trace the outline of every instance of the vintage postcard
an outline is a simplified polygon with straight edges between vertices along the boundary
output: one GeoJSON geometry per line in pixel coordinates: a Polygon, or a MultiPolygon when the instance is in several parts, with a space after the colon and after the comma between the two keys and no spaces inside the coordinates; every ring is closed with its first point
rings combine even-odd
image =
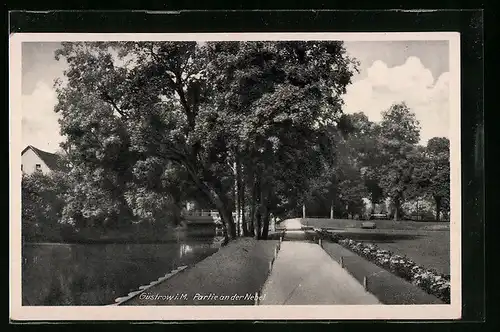
{"type": "Polygon", "coordinates": [[[10,34],[10,318],[17,321],[126,320],[230,320],[457,319],[461,317],[460,37],[459,33],[280,33],[112,34],[10,34]]]}

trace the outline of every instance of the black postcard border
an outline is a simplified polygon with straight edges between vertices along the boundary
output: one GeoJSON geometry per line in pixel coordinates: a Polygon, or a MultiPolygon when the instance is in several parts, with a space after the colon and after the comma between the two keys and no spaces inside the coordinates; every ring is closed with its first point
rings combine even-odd
{"type": "Polygon", "coordinates": [[[435,31],[460,32],[461,66],[461,128],[462,192],[462,322],[479,322],[485,319],[485,240],[484,121],[483,99],[484,87],[484,53],[483,10],[470,10],[414,11],[391,10],[385,11],[360,10],[336,11],[309,10],[299,11],[226,11],[220,10],[210,11],[201,10],[166,13],[155,13],[143,11],[59,11],[39,12],[13,11],[9,13],[8,33],[24,32],[119,33],[244,32],[427,32],[435,31]]]}

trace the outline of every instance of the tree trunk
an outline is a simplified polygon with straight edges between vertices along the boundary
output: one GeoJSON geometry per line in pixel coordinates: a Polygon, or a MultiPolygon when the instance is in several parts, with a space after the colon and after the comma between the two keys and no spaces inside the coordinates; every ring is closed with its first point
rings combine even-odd
{"type": "Polygon", "coordinates": [[[261,238],[265,240],[268,238],[269,231],[270,215],[268,211],[267,207],[264,207],[263,220],[263,226],[262,231],[261,238]]]}
{"type": "Polygon", "coordinates": [[[435,220],[439,222],[440,221],[441,205],[442,205],[441,198],[440,196],[434,196],[434,198],[436,206],[436,215],[435,220]]]}
{"type": "Polygon", "coordinates": [[[204,193],[211,203],[215,205],[219,213],[222,223],[225,225],[224,230],[224,235],[226,244],[230,240],[236,238],[236,231],[232,214],[228,209],[228,203],[223,201],[223,195],[215,190],[213,185],[210,185],[206,182],[199,178],[195,169],[192,162],[188,160],[184,160],[182,164],[188,172],[195,185],[204,193]]]}
{"type": "Polygon", "coordinates": [[[238,209],[237,213],[239,214],[239,220],[241,225],[241,229],[243,233],[243,236],[248,236],[248,229],[246,224],[245,211],[245,192],[242,177],[242,166],[238,154],[236,160],[236,182],[238,197],[238,209]]]}
{"type": "Polygon", "coordinates": [[[238,175],[237,166],[237,162],[235,161],[233,165],[234,171],[234,182],[233,180],[234,185],[233,196],[235,216],[236,218],[235,222],[236,230],[236,235],[240,237],[240,226],[241,228],[240,219],[240,198],[239,187],[237,181],[238,175]]]}
{"type": "Polygon", "coordinates": [[[215,195],[214,200],[222,222],[225,226],[225,237],[226,241],[237,238],[236,237],[236,230],[234,222],[231,211],[230,211],[222,201],[218,195],[215,195]]]}
{"type": "Polygon", "coordinates": [[[247,224],[249,236],[255,236],[254,228],[255,220],[255,201],[252,199],[249,206],[249,211],[247,224]]]}
{"type": "Polygon", "coordinates": [[[394,200],[394,221],[399,221],[400,217],[400,208],[401,210],[400,203],[400,198],[398,197],[397,196],[394,200]]]}
{"type": "Polygon", "coordinates": [[[240,189],[240,195],[241,201],[240,199],[241,215],[241,220],[243,232],[243,236],[250,236],[249,231],[247,223],[246,216],[245,193],[245,189],[242,183],[241,182],[240,189]]]}
{"type": "Polygon", "coordinates": [[[261,238],[261,220],[262,218],[261,213],[259,208],[256,208],[255,211],[254,230],[254,237],[256,240],[260,240],[261,238]]]}
{"type": "Polygon", "coordinates": [[[219,209],[220,216],[221,214],[221,219],[227,226],[227,234],[228,240],[235,239],[236,237],[236,230],[235,225],[233,221],[232,214],[231,212],[225,209],[221,212],[219,209]]]}
{"type": "Polygon", "coordinates": [[[224,239],[224,243],[227,244],[229,240],[229,237],[226,223],[222,221],[222,217],[221,216],[222,226],[222,231],[224,239]]]}
{"type": "Polygon", "coordinates": [[[254,211],[255,215],[254,220],[254,238],[258,240],[259,238],[260,240],[261,232],[261,211],[260,207],[261,201],[259,193],[260,193],[260,181],[258,178],[255,183],[254,190],[254,211]]]}
{"type": "Polygon", "coordinates": [[[262,229],[261,238],[263,239],[267,239],[269,231],[270,214],[267,205],[267,188],[262,190],[261,191],[261,197],[260,202],[262,214],[262,224],[263,222],[262,229]]]}
{"type": "Polygon", "coordinates": [[[257,202],[256,191],[256,182],[253,174],[252,173],[250,180],[250,199],[251,199],[249,207],[249,216],[248,229],[250,236],[254,237],[255,235],[255,226],[256,206],[257,202]]]}

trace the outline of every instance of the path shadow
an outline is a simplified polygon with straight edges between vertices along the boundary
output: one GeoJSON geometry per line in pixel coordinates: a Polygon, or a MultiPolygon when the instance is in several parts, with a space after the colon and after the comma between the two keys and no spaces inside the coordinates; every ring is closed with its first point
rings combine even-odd
{"type": "Polygon", "coordinates": [[[408,234],[401,234],[379,233],[354,233],[344,232],[339,235],[347,238],[358,241],[366,241],[382,243],[393,243],[397,241],[404,240],[414,240],[424,237],[420,235],[408,234]]]}
{"type": "MultiPolygon", "coordinates": [[[[291,241],[312,242],[317,242],[318,240],[321,236],[317,234],[318,233],[311,231],[299,232],[295,232],[291,231],[293,232],[286,232],[284,238],[283,236],[283,241],[291,241]]],[[[270,233],[268,236],[267,240],[279,240],[280,238],[283,234],[282,232],[278,232],[274,233],[270,233]]]]}

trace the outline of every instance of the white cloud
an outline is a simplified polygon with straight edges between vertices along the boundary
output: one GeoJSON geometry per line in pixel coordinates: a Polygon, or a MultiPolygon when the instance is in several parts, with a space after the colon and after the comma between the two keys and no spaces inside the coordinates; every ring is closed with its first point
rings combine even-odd
{"type": "Polygon", "coordinates": [[[22,140],[23,148],[28,145],[32,145],[43,150],[54,152],[59,149],[59,143],[63,140],[59,132],[58,116],[54,111],[54,107],[57,101],[56,93],[52,87],[41,81],[38,81],[35,88],[31,94],[22,96],[22,140]]]}
{"type": "Polygon", "coordinates": [[[367,76],[349,86],[344,97],[345,105],[344,109],[346,113],[363,112],[373,121],[381,121],[381,112],[388,109],[392,104],[405,101],[415,114],[420,123],[421,129],[421,141],[424,145],[428,139],[437,136],[443,136],[448,137],[449,121],[449,72],[443,73],[436,81],[429,69],[424,67],[418,57],[408,57],[405,63],[401,66],[389,67],[382,61],[376,60],[367,71],[367,76]]]}

